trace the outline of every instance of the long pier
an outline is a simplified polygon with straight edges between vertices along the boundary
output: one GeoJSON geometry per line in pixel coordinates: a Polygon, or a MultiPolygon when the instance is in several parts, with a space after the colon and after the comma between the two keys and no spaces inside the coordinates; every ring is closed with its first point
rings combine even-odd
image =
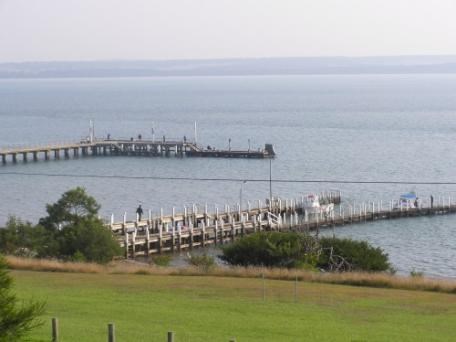
{"type": "Polygon", "coordinates": [[[185,207],[183,212],[179,213],[173,207],[171,215],[164,215],[161,209],[159,215],[153,216],[150,210],[146,219],[127,221],[125,213],[122,222],[115,222],[113,215],[108,224],[125,252],[125,257],[148,256],[154,254],[179,251],[214,245],[223,245],[247,234],[262,231],[318,231],[322,228],[333,228],[340,226],[383,220],[449,214],[456,213],[456,205],[451,198],[439,197],[435,204],[427,203],[421,203],[418,208],[401,207],[399,201],[359,203],[342,203],[340,192],[330,192],[319,195],[324,203],[335,203],[336,209],[330,213],[306,214],[304,207],[304,198],[287,200],[278,198],[263,202],[259,200],[255,204],[248,202],[246,208],[242,208],[238,203],[234,209],[226,204],[222,211],[217,208],[210,213],[206,204],[202,209],[197,206],[185,207]]]}
{"type": "Polygon", "coordinates": [[[12,163],[43,160],[49,160],[52,158],[56,160],[63,158],[68,159],[71,157],[76,158],[80,156],[140,156],[157,157],[161,156],[166,157],[174,156],[179,157],[195,157],[240,158],[274,158],[275,154],[273,146],[267,143],[263,149],[251,150],[233,150],[230,148],[227,150],[214,149],[209,146],[204,148],[196,144],[185,139],[179,140],[175,139],[171,140],[144,140],[140,138],[136,139],[94,139],[89,140],[82,140],[78,142],[70,143],[52,144],[41,146],[28,147],[6,148],[0,149],[0,156],[2,164],[12,163]]]}
{"type": "MultiPolygon", "coordinates": [[[[182,212],[178,213],[172,207],[172,215],[164,215],[162,208],[159,215],[155,215],[149,210],[147,218],[140,220],[138,216],[132,221],[128,221],[126,212],[121,222],[116,222],[113,215],[108,225],[125,251],[125,257],[147,256],[153,254],[178,251],[213,245],[223,244],[234,241],[236,238],[252,232],[273,229],[281,229],[286,219],[295,225],[299,224],[298,212],[302,209],[302,204],[296,200],[285,200],[277,199],[263,201],[259,200],[254,204],[247,201],[247,208],[241,208],[239,202],[234,208],[227,205],[222,208],[215,207],[212,213],[206,204],[202,209],[194,204],[188,207],[184,207],[182,212]]],[[[320,194],[320,198],[323,202],[339,204],[341,200],[340,192],[334,191],[320,194]]]]}

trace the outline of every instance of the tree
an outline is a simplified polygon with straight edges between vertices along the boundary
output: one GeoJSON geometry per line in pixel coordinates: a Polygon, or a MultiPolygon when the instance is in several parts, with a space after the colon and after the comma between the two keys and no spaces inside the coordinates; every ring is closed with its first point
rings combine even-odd
{"type": "Polygon", "coordinates": [[[38,316],[42,315],[44,311],[44,303],[40,302],[33,302],[19,306],[17,297],[11,293],[12,279],[8,274],[7,269],[7,265],[5,260],[0,254],[0,342],[14,341],[18,341],[32,329],[42,324],[42,322],[38,320],[38,316]]]}
{"type": "Polygon", "coordinates": [[[113,257],[121,254],[121,249],[118,243],[114,238],[110,230],[105,227],[102,221],[97,218],[84,218],[73,224],[66,226],[59,232],[58,237],[60,248],[60,256],[67,257],[76,261],[92,261],[102,263],[106,263],[112,260],[113,257]]]}
{"type": "Polygon", "coordinates": [[[36,256],[40,257],[53,256],[58,249],[52,232],[39,225],[35,226],[28,222],[25,222],[13,216],[8,219],[5,227],[0,230],[0,253],[24,256],[36,256]]]}
{"type": "Polygon", "coordinates": [[[97,216],[100,206],[93,197],[89,196],[83,188],[78,187],[64,193],[60,199],[55,204],[46,204],[47,217],[40,219],[40,224],[49,229],[54,229],[56,230],[63,226],[75,224],[84,218],[94,218],[97,216]]]}
{"type": "Polygon", "coordinates": [[[58,250],[53,252],[56,256],[74,260],[82,261],[84,260],[105,263],[111,260],[115,255],[120,255],[121,251],[120,247],[110,231],[97,216],[100,206],[93,197],[89,196],[83,188],[78,187],[64,193],[60,199],[54,204],[48,204],[46,208],[48,215],[40,220],[40,224],[53,234],[58,246],[58,250]]]}

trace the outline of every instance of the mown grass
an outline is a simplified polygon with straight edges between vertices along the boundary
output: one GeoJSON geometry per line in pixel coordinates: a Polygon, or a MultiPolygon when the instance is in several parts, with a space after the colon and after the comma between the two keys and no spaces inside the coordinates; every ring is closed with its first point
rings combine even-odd
{"type": "Polygon", "coordinates": [[[234,335],[238,341],[451,341],[454,337],[454,328],[456,324],[456,295],[428,292],[370,288],[303,282],[298,282],[296,303],[294,293],[294,282],[279,280],[266,280],[266,301],[263,301],[263,284],[260,278],[235,278],[231,277],[89,273],[72,273],[21,271],[11,271],[15,282],[15,290],[20,298],[44,299],[47,303],[45,325],[33,332],[31,341],[50,341],[50,317],[59,317],[62,341],[106,341],[107,323],[115,321],[118,341],[166,341],[166,332],[172,330],[176,332],[176,341],[227,341],[234,335]]]}

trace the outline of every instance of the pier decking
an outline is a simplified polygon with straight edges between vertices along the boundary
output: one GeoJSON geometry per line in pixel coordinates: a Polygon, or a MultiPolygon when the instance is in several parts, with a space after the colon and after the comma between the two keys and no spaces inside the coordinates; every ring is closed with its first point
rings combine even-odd
{"type": "Polygon", "coordinates": [[[82,141],[73,143],[51,144],[43,146],[8,148],[0,148],[0,155],[2,164],[6,164],[9,162],[16,163],[20,161],[26,162],[30,160],[36,161],[40,160],[59,159],[63,158],[68,159],[71,157],[76,158],[80,156],[141,156],[156,157],[160,156],[167,157],[171,156],[182,157],[201,157],[246,158],[275,158],[275,153],[272,144],[266,144],[264,149],[252,150],[218,150],[209,147],[205,149],[194,142],[190,142],[185,139],[181,140],[169,140],[163,139],[158,141],[152,140],[132,139],[94,139],[91,141],[82,141]]]}
{"type": "Polygon", "coordinates": [[[340,192],[330,192],[319,196],[327,203],[333,203],[338,205],[332,214],[305,215],[303,204],[303,199],[293,199],[289,200],[275,199],[269,203],[260,201],[254,204],[248,203],[248,207],[243,209],[238,205],[233,209],[226,205],[222,212],[216,207],[214,212],[209,213],[207,204],[201,212],[197,206],[185,207],[183,213],[176,213],[174,207],[171,215],[163,215],[163,209],[158,216],[153,216],[150,211],[147,219],[127,221],[125,213],[123,222],[116,222],[113,217],[108,225],[118,239],[120,245],[124,248],[126,257],[147,256],[152,254],[177,251],[213,245],[222,245],[250,233],[267,230],[284,231],[317,231],[321,228],[333,228],[339,226],[382,220],[447,214],[456,213],[456,203],[452,203],[451,198],[439,198],[435,205],[423,204],[418,208],[403,208],[393,201],[386,203],[380,201],[353,205],[341,203],[340,192]]]}

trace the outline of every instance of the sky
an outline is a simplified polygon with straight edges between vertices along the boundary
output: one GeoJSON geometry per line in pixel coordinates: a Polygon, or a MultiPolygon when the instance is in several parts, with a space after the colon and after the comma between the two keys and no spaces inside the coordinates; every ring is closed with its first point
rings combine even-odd
{"type": "Polygon", "coordinates": [[[450,0],[162,0],[0,0],[0,62],[72,60],[146,60],[281,57],[334,56],[435,55],[456,54],[456,0],[450,0]]]}

